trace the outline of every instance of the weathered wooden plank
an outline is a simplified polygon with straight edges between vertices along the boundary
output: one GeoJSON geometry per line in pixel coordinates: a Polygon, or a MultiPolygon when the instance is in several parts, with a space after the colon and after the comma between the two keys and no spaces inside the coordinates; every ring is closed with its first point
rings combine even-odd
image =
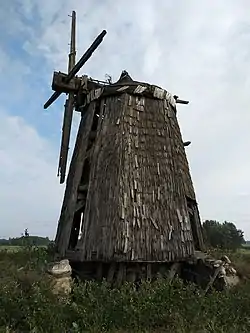
{"type": "Polygon", "coordinates": [[[56,245],[60,254],[60,255],[64,255],[66,250],[67,250],[74,213],[75,212],[78,189],[80,182],[88,143],[88,139],[92,124],[96,106],[93,102],[89,107],[86,116],[81,118],[75,146],[67,180],[63,204],[59,221],[58,226],[56,238],[56,245]]]}
{"type": "Polygon", "coordinates": [[[124,250],[124,243],[122,246],[121,238],[118,238],[121,232],[120,225],[120,210],[119,173],[123,157],[122,147],[121,143],[123,134],[119,124],[117,126],[117,119],[122,117],[122,111],[125,106],[124,101],[118,101],[111,98],[105,101],[105,117],[99,125],[97,130],[98,134],[95,144],[95,148],[92,156],[91,163],[92,167],[90,177],[89,187],[82,234],[82,238],[79,242],[78,247],[83,249],[83,260],[91,258],[93,252],[97,252],[104,257],[108,258],[112,256],[117,252],[124,250]],[[121,108],[117,110],[117,106],[116,101],[121,108]]]}
{"type": "Polygon", "coordinates": [[[119,287],[125,279],[126,275],[126,267],[124,263],[119,263],[116,279],[115,284],[118,288],[119,287]]]}
{"type": "Polygon", "coordinates": [[[82,200],[78,202],[77,203],[75,207],[75,212],[76,212],[81,209],[85,206],[86,200],[82,200]]]}
{"type": "Polygon", "coordinates": [[[116,262],[115,264],[114,262],[110,264],[108,271],[107,277],[107,281],[108,283],[112,283],[114,278],[116,267],[116,262]]]}

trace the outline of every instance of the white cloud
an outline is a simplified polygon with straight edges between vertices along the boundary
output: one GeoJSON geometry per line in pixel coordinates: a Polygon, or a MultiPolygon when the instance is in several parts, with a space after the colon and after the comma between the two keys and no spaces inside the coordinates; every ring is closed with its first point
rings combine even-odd
{"type": "Polygon", "coordinates": [[[56,171],[55,167],[56,163],[57,152],[51,148],[51,144],[44,139],[40,137],[33,127],[28,124],[20,117],[8,116],[0,110],[0,121],[1,125],[0,138],[0,152],[1,172],[0,179],[1,225],[0,236],[19,235],[27,227],[32,234],[53,235],[57,222],[63,192],[63,188],[59,186],[57,178],[55,177],[56,171]]]}
{"type": "MultiPolygon", "coordinates": [[[[250,236],[248,204],[249,198],[250,178],[247,173],[250,168],[250,155],[248,155],[250,114],[248,109],[250,102],[250,65],[249,61],[250,27],[248,13],[250,6],[249,0],[235,1],[231,0],[209,1],[192,0],[179,2],[162,0],[126,1],[99,0],[82,2],[74,0],[35,1],[19,0],[18,12],[13,6],[6,7],[10,14],[8,21],[14,22],[11,28],[11,36],[18,36],[19,31],[26,31],[27,37],[23,48],[34,57],[41,57],[42,64],[41,69],[45,80],[50,80],[53,69],[66,70],[69,36],[70,20],[67,16],[73,9],[77,11],[77,44],[78,58],[86,50],[93,40],[103,29],[107,29],[108,33],[100,47],[82,70],[91,76],[102,79],[107,72],[116,80],[123,69],[127,69],[135,79],[151,82],[160,85],[190,102],[189,106],[180,106],[178,113],[184,139],[193,141],[187,151],[200,207],[201,215],[205,218],[216,218],[222,220],[232,220],[250,236]],[[30,16],[37,14],[36,25],[30,26],[30,16]]],[[[54,176],[56,167],[58,152],[50,161],[51,170],[47,169],[51,178],[50,184],[58,182],[54,176]]],[[[41,89],[46,89],[51,83],[43,81],[41,89]]],[[[54,113],[58,115],[62,110],[54,107],[54,113]]],[[[58,208],[61,202],[57,201],[53,204],[58,208]]],[[[1,16],[5,25],[4,16],[1,16]]],[[[44,174],[40,169],[39,174],[44,174]]]]}

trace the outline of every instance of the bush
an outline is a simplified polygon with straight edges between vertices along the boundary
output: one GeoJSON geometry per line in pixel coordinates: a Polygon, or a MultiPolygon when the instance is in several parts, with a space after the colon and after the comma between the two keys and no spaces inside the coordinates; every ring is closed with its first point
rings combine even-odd
{"type": "Polygon", "coordinates": [[[33,332],[37,333],[44,332],[66,333],[71,332],[139,332],[213,332],[220,333],[250,332],[250,301],[248,296],[250,291],[250,283],[245,284],[229,292],[218,293],[214,292],[204,297],[199,289],[192,285],[185,285],[178,280],[170,284],[165,280],[159,280],[152,283],[144,282],[138,290],[131,284],[125,284],[121,289],[112,289],[107,283],[83,282],[75,285],[71,297],[63,302],[57,299],[51,292],[48,281],[43,271],[43,263],[49,260],[46,250],[34,249],[27,251],[20,251],[16,253],[0,253],[1,270],[0,289],[0,332],[5,332],[8,326],[11,332],[33,332]]]}

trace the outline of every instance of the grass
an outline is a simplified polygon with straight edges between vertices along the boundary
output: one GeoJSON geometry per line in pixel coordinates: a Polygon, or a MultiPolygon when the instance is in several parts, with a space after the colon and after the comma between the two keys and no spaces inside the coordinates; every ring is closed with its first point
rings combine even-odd
{"type": "Polygon", "coordinates": [[[7,245],[9,246],[1,245],[0,246],[0,252],[3,251],[13,252],[17,252],[23,249],[22,248],[21,246],[13,246],[7,245]]]}
{"type": "MultiPolygon", "coordinates": [[[[24,248],[23,246],[13,245],[0,245],[0,252],[3,251],[13,252],[17,252],[21,250],[21,252],[24,248]]],[[[37,248],[45,248],[47,247],[42,245],[40,246],[34,246],[37,248]]]]}
{"type": "MultiPolygon", "coordinates": [[[[71,332],[77,333],[84,332],[145,332],[206,333],[221,333],[250,332],[250,283],[248,282],[228,292],[219,293],[214,292],[204,297],[195,286],[190,285],[186,286],[180,280],[170,284],[166,281],[160,280],[153,283],[144,282],[139,290],[135,290],[133,285],[127,284],[119,289],[111,289],[108,284],[91,282],[75,285],[72,294],[69,299],[61,301],[51,293],[48,277],[44,274],[44,266],[50,259],[45,248],[32,248],[16,251],[0,251],[0,332],[66,333],[71,332]]],[[[246,270],[250,271],[250,252],[240,251],[230,256],[238,266],[247,266],[246,270]]]]}

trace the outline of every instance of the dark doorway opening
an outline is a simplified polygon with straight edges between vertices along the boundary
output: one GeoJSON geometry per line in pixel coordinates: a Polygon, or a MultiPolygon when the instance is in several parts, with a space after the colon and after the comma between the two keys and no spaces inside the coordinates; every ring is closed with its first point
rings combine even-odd
{"type": "Polygon", "coordinates": [[[202,243],[203,245],[202,239],[201,228],[201,224],[199,216],[198,209],[196,201],[188,197],[186,197],[188,210],[189,218],[190,221],[193,238],[195,250],[198,251],[202,251],[202,243]]]}

